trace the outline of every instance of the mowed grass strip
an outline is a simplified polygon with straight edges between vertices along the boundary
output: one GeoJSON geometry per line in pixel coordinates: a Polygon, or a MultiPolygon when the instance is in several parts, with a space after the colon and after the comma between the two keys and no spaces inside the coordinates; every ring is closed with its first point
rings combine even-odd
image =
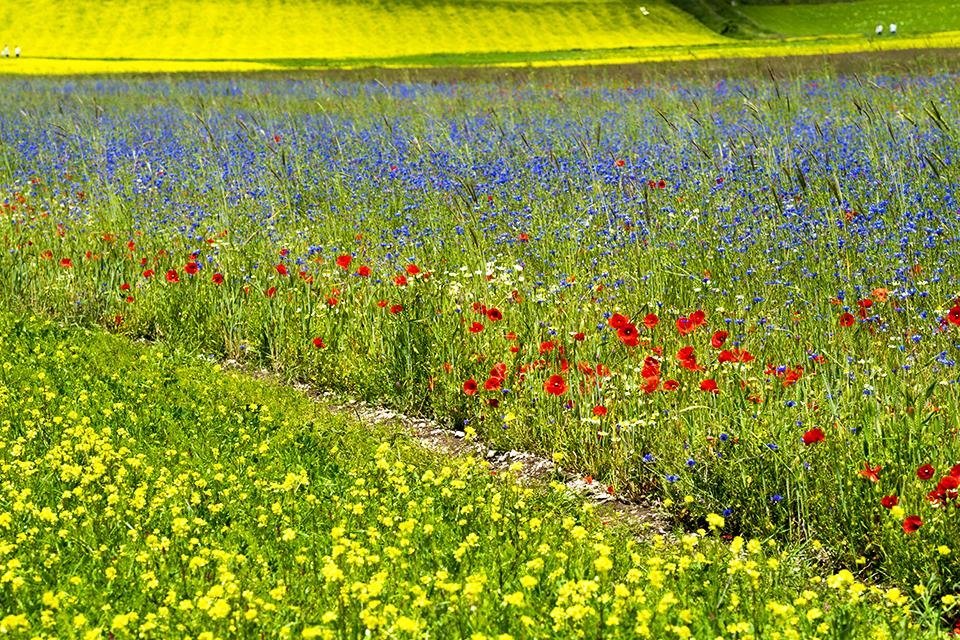
{"type": "MultiPolygon", "coordinates": [[[[3,316],[0,324],[0,632],[11,637],[154,638],[301,637],[305,638],[386,637],[498,638],[555,637],[713,637],[723,633],[769,637],[934,637],[936,614],[915,613],[903,592],[862,584],[848,571],[819,576],[808,551],[734,538],[728,543],[705,531],[640,543],[622,528],[607,526],[561,487],[523,486],[513,474],[493,475],[475,458],[444,459],[417,446],[396,430],[366,427],[332,414],[298,392],[246,377],[162,348],[138,346],[106,333],[62,329],[52,322],[3,316]]],[[[723,518],[714,515],[710,526],[721,528],[723,518]]]]}
{"type": "Polygon", "coordinates": [[[885,30],[880,39],[891,38],[887,27],[892,23],[897,25],[897,37],[911,37],[925,34],[960,30],[960,2],[953,0],[857,0],[850,2],[822,2],[807,4],[771,5],[743,5],[738,9],[762,27],[789,37],[824,37],[836,35],[854,35],[873,36],[877,25],[882,24],[885,30]]]}

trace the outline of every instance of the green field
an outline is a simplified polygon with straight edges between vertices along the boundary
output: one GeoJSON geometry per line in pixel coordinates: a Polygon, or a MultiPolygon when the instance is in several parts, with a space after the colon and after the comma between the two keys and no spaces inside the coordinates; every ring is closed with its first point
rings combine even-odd
{"type": "Polygon", "coordinates": [[[960,2],[953,0],[857,0],[850,2],[836,2],[805,4],[773,5],[747,5],[740,7],[740,11],[759,25],[773,32],[789,37],[828,37],[834,35],[854,35],[873,36],[876,24],[883,24],[885,30],[882,39],[891,37],[886,30],[889,24],[896,23],[898,30],[897,37],[910,36],[960,30],[960,2]]]}

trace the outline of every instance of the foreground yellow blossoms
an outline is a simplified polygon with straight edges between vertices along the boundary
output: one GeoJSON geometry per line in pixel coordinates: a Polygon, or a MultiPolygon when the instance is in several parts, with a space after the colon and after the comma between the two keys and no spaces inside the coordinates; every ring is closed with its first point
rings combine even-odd
{"type": "MultiPolygon", "coordinates": [[[[397,430],[365,427],[334,415],[298,392],[222,371],[212,365],[103,334],[61,329],[45,321],[2,317],[0,329],[0,634],[10,637],[157,638],[303,637],[425,637],[509,640],[523,638],[720,638],[937,637],[936,624],[925,612],[924,593],[864,584],[849,571],[829,572],[816,565],[817,547],[787,548],[737,537],[724,542],[707,530],[646,538],[621,527],[608,526],[561,485],[520,484],[515,473],[495,475],[475,457],[444,458],[419,448],[397,430]]],[[[724,518],[714,514],[708,526],[719,531],[724,518]]]]}

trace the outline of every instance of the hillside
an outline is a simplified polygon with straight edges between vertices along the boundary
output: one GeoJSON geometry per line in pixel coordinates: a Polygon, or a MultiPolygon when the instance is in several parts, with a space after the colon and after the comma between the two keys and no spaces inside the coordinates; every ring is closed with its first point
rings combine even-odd
{"type": "Polygon", "coordinates": [[[357,59],[409,57],[439,54],[481,54],[491,52],[539,52],[721,43],[722,37],[663,0],[639,2],[627,0],[475,0],[464,2],[433,0],[406,0],[398,2],[338,2],[322,0],[294,3],[277,0],[234,2],[224,0],[196,3],[186,0],[149,0],[140,4],[115,0],[76,0],[66,10],[61,2],[42,0],[30,3],[4,3],[0,10],[0,38],[12,46],[19,43],[30,58],[59,58],[193,60],[357,59]]]}
{"type": "Polygon", "coordinates": [[[960,46],[960,0],[917,0],[908,4],[893,0],[862,0],[808,4],[731,4],[726,0],[380,0],[308,0],[297,2],[278,0],[146,1],[134,4],[118,0],[61,2],[41,0],[0,3],[0,44],[23,47],[23,58],[0,60],[0,75],[309,69],[391,67],[571,65],[722,58],[749,58],[960,46]],[[876,23],[899,23],[898,37],[873,38],[876,23]]]}

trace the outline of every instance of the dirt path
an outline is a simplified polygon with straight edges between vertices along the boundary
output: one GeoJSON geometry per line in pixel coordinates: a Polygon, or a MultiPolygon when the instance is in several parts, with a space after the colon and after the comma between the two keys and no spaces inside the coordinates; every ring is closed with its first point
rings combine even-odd
{"type": "MultiPolygon", "coordinates": [[[[371,425],[392,424],[401,426],[406,433],[425,448],[451,456],[471,455],[484,459],[492,471],[503,472],[518,462],[521,466],[520,477],[541,482],[553,479],[563,482],[570,492],[593,504],[601,518],[608,522],[626,524],[640,535],[667,534],[672,531],[670,515],[655,501],[632,501],[607,491],[605,484],[595,480],[588,480],[560,469],[552,460],[524,451],[491,449],[478,438],[467,439],[464,431],[452,431],[431,420],[407,415],[357,400],[345,400],[339,395],[314,389],[308,385],[293,383],[294,387],[316,400],[332,411],[350,416],[362,423],[371,425]]],[[[277,379],[265,370],[259,374],[277,379]]]]}

